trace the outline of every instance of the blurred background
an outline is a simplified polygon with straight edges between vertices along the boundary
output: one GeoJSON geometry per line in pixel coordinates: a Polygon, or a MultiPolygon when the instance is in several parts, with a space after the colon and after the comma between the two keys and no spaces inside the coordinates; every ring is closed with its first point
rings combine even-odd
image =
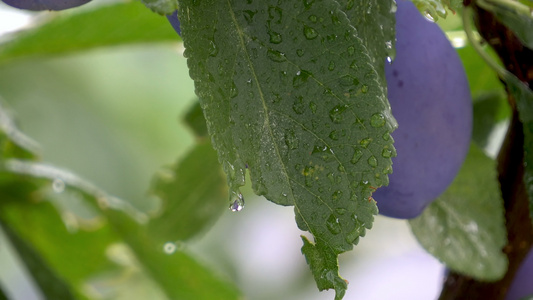
{"type": "MultiPolygon", "coordinates": [[[[19,128],[41,144],[43,160],[72,171],[112,194],[127,200],[142,211],[152,211],[159,203],[146,195],[153,174],[162,166],[172,164],[194,145],[193,133],[181,122],[185,114],[195,101],[193,82],[189,77],[181,43],[176,34],[176,42],[110,47],[54,57],[24,59],[0,65],[0,101],[16,117],[19,128]]],[[[291,207],[281,207],[253,194],[248,186],[245,193],[246,207],[238,214],[227,210],[211,229],[182,246],[201,262],[237,285],[246,299],[256,300],[267,299],[333,299],[334,291],[319,293],[300,249],[302,244],[291,207]]],[[[352,251],[340,256],[340,274],[351,283],[344,299],[380,299],[414,300],[437,299],[443,279],[444,267],[418,245],[406,221],[377,216],[374,226],[352,251]]],[[[103,275],[87,281],[88,291],[96,290],[95,299],[167,299],[137,267],[128,253],[118,245],[106,252],[109,259],[124,266],[127,271],[112,280],[103,275]]],[[[0,232],[0,284],[13,300],[43,299],[4,235],[0,232]]],[[[50,13],[29,13],[13,9],[0,2],[0,40],[50,13]]],[[[457,40],[459,46],[464,46],[464,38],[459,34],[457,40]]],[[[88,5],[98,5],[99,0],[88,5]]]]}

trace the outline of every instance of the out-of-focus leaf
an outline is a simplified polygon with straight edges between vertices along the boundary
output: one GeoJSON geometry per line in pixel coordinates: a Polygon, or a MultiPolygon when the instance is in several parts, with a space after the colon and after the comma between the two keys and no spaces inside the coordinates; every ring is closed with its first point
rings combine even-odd
{"type": "Polygon", "coordinates": [[[525,168],[524,181],[529,198],[530,216],[533,221],[533,94],[532,90],[511,73],[506,73],[504,79],[507,84],[509,92],[514,98],[516,102],[519,115],[519,118],[523,125],[524,141],[524,166],[525,168]]]}
{"type": "Polygon", "coordinates": [[[198,145],[184,158],[177,164],[171,168],[161,172],[154,178],[151,189],[153,193],[163,200],[163,206],[162,213],[150,221],[148,228],[152,237],[168,241],[185,240],[204,230],[214,223],[225,209],[227,204],[227,186],[218,162],[216,153],[209,142],[205,141],[198,145]]]}
{"type": "Polygon", "coordinates": [[[0,300],[8,300],[8,299],[4,292],[3,291],[1,284],[0,287],[0,300]]]}
{"type": "MultiPolygon", "coordinates": [[[[390,134],[396,125],[387,102],[384,84],[381,80],[384,71],[374,68],[373,60],[386,60],[369,50],[376,42],[375,48],[386,47],[386,41],[377,39],[364,44],[363,38],[351,24],[343,8],[335,1],[234,1],[180,1],[179,17],[190,69],[214,145],[227,176],[231,201],[240,202],[239,188],[244,184],[247,166],[255,192],[280,205],[294,205],[297,223],[300,229],[311,232],[317,244],[303,248],[308,261],[318,257],[314,253],[327,253],[333,257],[351,248],[371,225],[377,210],[375,202],[370,199],[373,188],[387,184],[391,166],[391,157],[395,152],[390,134]]],[[[321,288],[336,288],[338,297],[346,286],[339,286],[341,279],[336,270],[331,269],[328,286],[321,284],[321,288]]],[[[354,10],[353,20],[357,20],[367,10],[354,10]]],[[[392,2],[384,0],[379,3],[386,7],[392,2]]],[[[365,20],[370,29],[370,19],[365,20]]]]}
{"type": "Polygon", "coordinates": [[[511,116],[511,111],[508,103],[501,93],[497,92],[490,92],[476,97],[473,107],[474,118],[472,136],[473,141],[481,148],[487,152],[488,148],[491,144],[491,135],[495,129],[511,116]]]}
{"type": "Polygon", "coordinates": [[[208,136],[206,121],[202,110],[199,102],[195,102],[193,106],[189,109],[185,116],[185,123],[192,129],[195,134],[197,138],[203,138],[208,136]]]}
{"type": "Polygon", "coordinates": [[[110,228],[119,237],[129,245],[144,269],[148,272],[149,276],[154,279],[170,299],[239,299],[239,292],[232,284],[222,280],[215,275],[208,269],[198,263],[189,255],[167,240],[152,234],[144,224],[147,220],[145,216],[132,208],[128,203],[109,195],[89,182],[85,181],[74,174],[45,164],[15,160],[10,160],[7,165],[7,169],[15,173],[27,175],[44,180],[53,180],[60,177],[65,184],[65,190],[77,192],[83,197],[88,204],[97,209],[105,216],[110,228]]]}
{"type": "Polygon", "coordinates": [[[162,41],[177,41],[179,38],[175,33],[165,17],[160,16],[149,11],[140,2],[134,1],[126,3],[119,3],[107,6],[102,6],[94,10],[88,11],[84,10],[76,13],[60,14],[43,24],[18,33],[8,40],[0,45],[0,63],[19,58],[38,55],[56,55],[99,47],[126,44],[162,41]]]}
{"type": "Polygon", "coordinates": [[[457,50],[466,72],[473,98],[481,94],[494,91],[495,92],[501,93],[503,98],[506,98],[506,93],[503,85],[499,79],[497,73],[490,67],[487,64],[470,44],[465,45],[467,46],[457,49],[457,50]]]}
{"type": "Polygon", "coordinates": [[[439,17],[446,18],[447,14],[446,8],[450,9],[453,13],[461,8],[463,3],[462,0],[411,0],[424,15],[428,19],[433,21],[437,21],[439,17]]]}
{"type": "Polygon", "coordinates": [[[489,158],[476,146],[472,144],[464,165],[450,187],[418,217],[409,222],[417,239],[426,250],[442,261],[451,269],[482,280],[496,280],[502,277],[507,269],[507,259],[502,250],[506,243],[506,235],[503,203],[500,193],[495,161],[489,158]]]}
{"type": "Polygon", "coordinates": [[[12,158],[25,158],[27,159],[34,158],[39,155],[40,150],[38,144],[18,129],[13,119],[9,115],[6,108],[3,106],[2,99],[0,96],[0,162],[5,159],[12,158]]]}
{"type": "Polygon", "coordinates": [[[533,50],[533,13],[532,15],[533,8],[517,1],[484,0],[477,2],[479,6],[493,13],[503,24],[514,32],[514,33],[523,44],[525,46],[533,50]]]}
{"type": "Polygon", "coordinates": [[[39,287],[43,295],[48,299],[56,299],[73,300],[77,299],[71,290],[71,288],[50,266],[39,254],[36,250],[27,243],[24,239],[19,236],[4,222],[0,219],[0,225],[13,245],[24,264],[39,287]]]}
{"type": "Polygon", "coordinates": [[[153,11],[159,14],[163,15],[167,15],[172,14],[177,8],[178,10],[178,4],[177,0],[141,0],[145,5],[153,11]]]}
{"type": "Polygon", "coordinates": [[[160,286],[170,299],[213,300],[239,299],[240,295],[234,285],[219,278],[211,271],[200,264],[177,245],[171,242],[160,240],[144,227],[135,222],[121,211],[115,210],[107,210],[106,215],[112,226],[124,239],[130,247],[143,267],[160,286]]]}

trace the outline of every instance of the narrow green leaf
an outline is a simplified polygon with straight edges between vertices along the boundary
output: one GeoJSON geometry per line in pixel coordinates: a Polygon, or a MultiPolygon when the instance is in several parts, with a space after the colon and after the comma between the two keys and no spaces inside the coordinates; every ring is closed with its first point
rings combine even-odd
{"type": "Polygon", "coordinates": [[[168,241],[185,240],[204,230],[214,223],[226,208],[225,196],[227,192],[227,188],[219,166],[216,153],[209,142],[205,141],[197,146],[182,160],[170,169],[160,173],[154,178],[151,189],[164,203],[161,214],[149,222],[148,229],[153,237],[168,241]]]}
{"type": "Polygon", "coordinates": [[[214,144],[227,175],[231,200],[237,201],[248,168],[254,192],[280,205],[294,205],[297,223],[300,229],[312,232],[320,251],[334,255],[349,250],[372,224],[377,207],[370,197],[374,188],[387,184],[391,166],[390,156],[394,154],[390,133],[396,125],[391,115],[381,80],[383,70],[375,70],[368,49],[336,1],[255,1],[250,3],[233,1],[180,1],[179,14],[191,77],[195,80],[196,88],[214,144]]]}
{"type": "Polygon", "coordinates": [[[63,279],[59,277],[44,259],[40,256],[38,252],[34,249],[23,239],[19,236],[6,224],[0,219],[0,226],[4,231],[11,242],[30,273],[42,292],[46,299],[57,299],[72,300],[77,299],[72,292],[70,287],[63,279]]]}
{"type": "Polygon", "coordinates": [[[159,285],[170,299],[209,300],[213,299],[228,300],[240,299],[240,295],[234,285],[219,278],[210,270],[200,264],[177,244],[159,239],[153,236],[151,231],[147,230],[121,211],[110,209],[105,212],[112,226],[124,239],[130,247],[143,267],[159,285]]]}
{"type": "Polygon", "coordinates": [[[4,101],[0,96],[0,161],[10,158],[24,158],[29,159],[37,157],[40,152],[40,148],[37,142],[30,138],[17,128],[13,119],[9,115],[7,110],[2,103],[4,101]]]}
{"type": "Polygon", "coordinates": [[[57,55],[105,46],[162,41],[177,41],[179,37],[169,24],[166,18],[153,13],[148,10],[138,1],[120,3],[100,7],[94,10],[84,10],[74,13],[61,13],[42,25],[22,31],[9,40],[0,45],[0,63],[19,58],[38,55],[57,55]]]}
{"type": "Polygon", "coordinates": [[[204,138],[208,136],[208,132],[205,118],[199,102],[195,102],[187,112],[184,119],[186,124],[192,129],[197,138],[204,138]]]}
{"type": "Polygon", "coordinates": [[[507,84],[509,92],[514,98],[516,102],[519,115],[519,118],[523,125],[524,139],[524,166],[525,168],[524,181],[529,198],[530,216],[533,221],[533,94],[532,90],[511,73],[506,73],[504,79],[507,84]]]}
{"type": "Polygon", "coordinates": [[[495,161],[485,156],[481,150],[472,144],[464,165],[450,187],[418,217],[409,222],[417,239],[426,250],[442,261],[451,269],[482,280],[496,280],[502,277],[507,269],[507,259],[502,250],[506,243],[506,235],[503,204],[500,193],[495,161]]]}

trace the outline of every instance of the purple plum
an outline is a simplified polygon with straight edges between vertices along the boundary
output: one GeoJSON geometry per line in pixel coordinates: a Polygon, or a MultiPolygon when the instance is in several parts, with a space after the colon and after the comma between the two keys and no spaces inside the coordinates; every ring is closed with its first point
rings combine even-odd
{"type": "Polygon", "coordinates": [[[174,29],[178,34],[179,35],[181,35],[180,21],[179,20],[177,14],[178,11],[176,9],[171,15],[167,15],[167,18],[170,23],[174,29]]]}
{"type": "Polygon", "coordinates": [[[51,10],[57,11],[71,8],[79,6],[87,3],[92,0],[1,0],[6,4],[16,8],[30,10],[34,11],[51,10]]]}
{"type": "Polygon", "coordinates": [[[516,274],[514,279],[506,296],[505,300],[519,300],[524,298],[528,296],[533,296],[533,249],[532,249],[522,263],[516,274]]]}
{"type": "Polygon", "coordinates": [[[457,174],[469,149],[472,127],[472,104],[470,91],[465,71],[458,55],[438,25],[425,19],[410,1],[398,0],[396,16],[396,57],[392,63],[386,65],[385,70],[388,88],[388,96],[393,113],[399,125],[398,129],[392,133],[398,157],[393,158],[393,172],[390,176],[389,186],[379,188],[373,195],[381,214],[386,216],[405,219],[417,217],[425,207],[446,190],[457,174]]]}

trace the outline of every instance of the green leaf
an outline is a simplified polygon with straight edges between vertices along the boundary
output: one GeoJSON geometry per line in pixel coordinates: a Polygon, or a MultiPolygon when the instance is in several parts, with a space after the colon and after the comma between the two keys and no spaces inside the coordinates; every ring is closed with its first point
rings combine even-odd
{"type": "Polygon", "coordinates": [[[302,236],[303,243],[302,252],[304,254],[313,274],[318,287],[320,291],[333,288],[336,292],[335,299],[343,299],[347,286],[347,282],[338,275],[338,265],[337,256],[334,252],[325,250],[328,246],[322,245],[320,239],[316,244],[312,244],[306,237],[302,236]]]}
{"type": "Polygon", "coordinates": [[[118,210],[110,209],[105,212],[112,226],[124,239],[130,247],[145,270],[159,285],[170,299],[209,300],[213,299],[228,300],[240,299],[240,295],[234,285],[219,278],[210,270],[199,263],[184,250],[174,243],[160,240],[156,237],[145,227],[136,223],[131,217],[118,210]]]}
{"type": "MultiPolygon", "coordinates": [[[[195,261],[192,257],[182,250],[178,249],[176,245],[152,233],[144,224],[148,221],[146,216],[133,208],[126,202],[110,195],[95,186],[72,173],[45,164],[11,159],[5,163],[6,170],[21,175],[26,175],[44,180],[49,180],[48,184],[52,184],[52,180],[59,178],[65,183],[65,192],[78,193],[88,204],[97,209],[105,216],[111,230],[129,245],[144,269],[150,277],[154,279],[170,299],[239,299],[239,293],[233,285],[219,278],[211,271],[195,261]],[[169,248],[174,248],[175,252],[169,251],[169,248]]],[[[74,256],[77,252],[72,251],[74,256]]]]}
{"type": "Polygon", "coordinates": [[[16,250],[28,270],[39,287],[45,299],[59,299],[72,300],[76,299],[67,283],[54,272],[43,258],[39,254],[36,250],[31,247],[25,240],[20,237],[8,226],[0,219],[0,226],[4,231],[16,250]]]}
{"type": "Polygon", "coordinates": [[[198,145],[181,161],[170,169],[160,173],[154,179],[150,190],[162,200],[164,204],[160,215],[150,221],[148,228],[152,236],[167,241],[186,240],[212,225],[225,210],[227,203],[225,199],[227,188],[219,166],[216,153],[208,141],[198,145]]]}
{"type": "Polygon", "coordinates": [[[54,18],[40,26],[34,27],[19,33],[11,39],[0,45],[0,63],[19,58],[38,55],[57,55],[99,47],[137,43],[143,43],[159,41],[176,41],[180,39],[171,27],[166,18],[152,13],[140,3],[135,1],[127,3],[119,3],[100,7],[94,10],[82,10],[75,13],[60,13],[54,18]]]}
{"type": "Polygon", "coordinates": [[[197,101],[191,107],[187,112],[185,116],[185,122],[193,131],[197,138],[204,138],[208,136],[208,132],[205,118],[199,102],[197,101]]]}
{"type": "Polygon", "coordinates": [[[509,119],[511,115],[511,111],[507,101],[503,95],[499,92],[491,92],[480,95],[475,99],[473,107],[474,118],[473,123],[472,140],[487,153],[494,152],[491,148],[493,145],[491,140],[493,137],[492,135],[497,128],[504,122],[509,119]]]}
{"type": "Polygon", "coordinates": [[[504,80],[507,84],[509,92],[512,95],[516,102],[519,115],[519,118],[523,125],[524,139],[524,169],[525,167],[524,181],[529,198],[530,215],[533,221],[533,93],[529,87],[527,86],[516,77],[510,73],[506,72],[504,78],[504,80]]]}
{"type": "Polygon", "coordinates": [[[533,8],[517,1],[507,0],[485,0],[477,2],[479,6],[491,12],[507,27],[514,32],[514,33],[523,44],[525,46],[533,50],[533,16],[532,12],[533,8]]]}
{"type": "MultiPolygon", "coordinates": [[[[384,71],[375,69],[370,52],[336,1],[313,1],[283,2],[270,0],[251,3],[227,1],[181,1],[179,13],[189,66],[214,144],[227,175],[231,200],[239,201],[239,188],[245,182],[245,169],[249,170],[252,186],[255,192],[278,204],[295,206],[296,221],[300,229],[312,232],[320,252],[333,256],[350,249],[372,224],[377,208],[375,202],[370,198],[373,188],[388,184],[388,175],[391,171],[391,157],[395,152],[390,134],[396,124],[390,113],[385,90],[381,80],[384,71]]],[[[380,46],[385,47],[385,41],[380,41],[380,46]]]]}
{"type": "MultiPolygon", "coordinates": [[[[397,8],[395,1],[385,0],[375,0],[365,1],[364,4],[360,4],[353,0],[337,0],[341,7],[346,13],[351,23],[356,29],[372,58],[372,63],[377,70],[384,70],[386,60],[382,58],[394,59],[395,55],[395,13],[397,8]]],[[[384,72],[382,74],[383,86],[386,87],[384,72]]]]}
{"type": "Polygon", "coordinates": [[[465,162],[451,186],[434,202],[425,209],[421,216],[409,221],[414,234],[423,247],[453,270],[483,280],[498,280],[507,272],[507,259],[502,250],[506,242],[506,235],[503,203],[500,193],[495,161],[485,156],[482,151],[472,144],[465,162]]]}
{"type": "Polygon", "coordinates": [[[173,13],[177,8],[178,10],[178,4],[177,0],[141,0],[145,5],[153,11],[162,15],[169,15],[173,13]]]}

